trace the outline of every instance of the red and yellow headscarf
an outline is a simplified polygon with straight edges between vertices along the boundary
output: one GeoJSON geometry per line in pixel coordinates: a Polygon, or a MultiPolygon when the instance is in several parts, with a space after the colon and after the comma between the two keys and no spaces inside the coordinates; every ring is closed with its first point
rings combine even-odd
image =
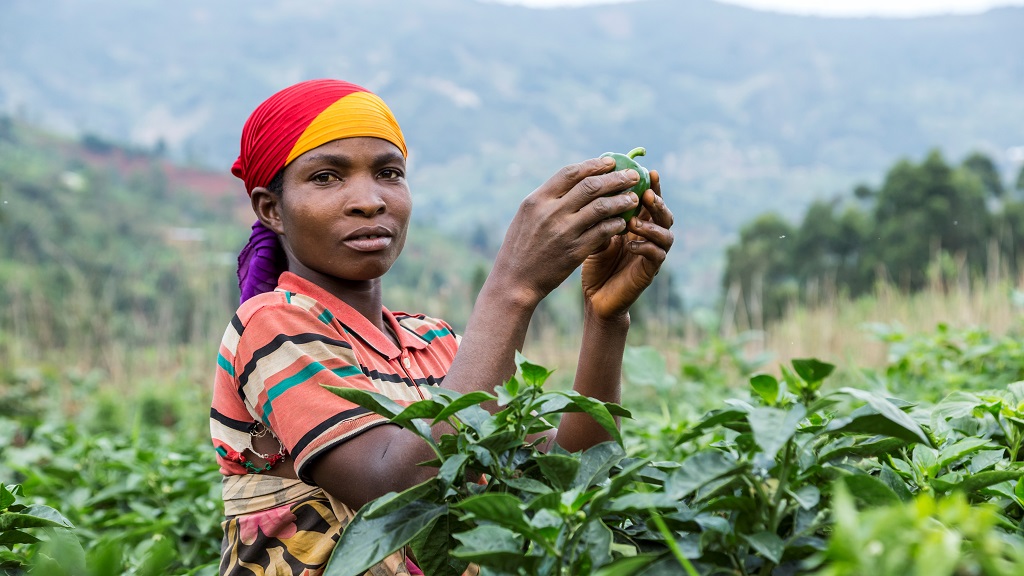
{"type": "Polygon", "coordinates": [[[259,105],[246,122],[242,133],[240,154],[232,168],[232,173],[245,182],[246,190],[250,195],[254,188],[268,185],[277,173],[300,155],[325,143],[343,138],[364,136],[381,138],[395,144],[406,157],[408,153],[400,127],[391,111],[381,98],[362,87],[341,80],[321,79],[301,82],[278,92],[259,105]]]}
{"type": "MultiPolygon", "coordinates": [[[[278,92],[258,106],[243,126],[240,154],[231,169],[231,173],[243,181],[250,197],[255,188],[268,186],[276,174],[305,152],[332,141],[352,137],[377,137],[393,143],[407,157],[408,151],[400,128],[392,112],[378,96],[359,86],[339,80],[321,79],[301,82],[278,92]]],[[[273,290],[277,285],[278,275],[287,269],[287,261],[276,234],[257,221],[253,226],[250,238],[238,257],[238,277],[242,302],[255,295],[273,290]]]]}

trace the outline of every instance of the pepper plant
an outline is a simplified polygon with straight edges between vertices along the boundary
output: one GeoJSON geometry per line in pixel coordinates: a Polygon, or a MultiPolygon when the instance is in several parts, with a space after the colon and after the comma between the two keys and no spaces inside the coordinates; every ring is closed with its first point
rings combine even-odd
{"type": "Polygon", "coordinates": [[[550,372],[521,358],[517,375],[493,394],[478,392],[462,395],[438,388],[433,398],[402,407],[380,395],[364,391],[332,388],[333,392],[381,414],[423,438],[435,451],[438,476],[400,493],[390,493],[364,506],[342,536],[326,575],[359,574],[391,552],[409,545],[426,574],[460,574],[470,562],[493,574],[680,574],[731,575],[808,574],[824,567],[831,529],[833,493],[842,489],[859,508],[898,506],[920,494],[964,493],[975,503],[1000,498],[1023,474],[1014,463],[994,462],[996,446],[990,438],[967,438],[953,431],[948,418],[930,422],[914,405],[853,387],[822,393],[822,384],[835,367],[816,360],[797,360],[781,369],[781,379],[764,373],[750,379],[750,399],[733,399],[679,430],[667,449],[662,441],[656,451],[624,450],[614,417],[630,417],[625,409],[565,391],[546,391],[542,388],[550,372]],[[527,437],[552,427],[551,418],[569,411],[586,411],[615,438],[574,455],[555,447],[543,454],[527,437]],[[448,421],[456,433],[432,439],[430,425],[448,421]],[[500,410],[492,416],[479,405],[496,400],[500,410]]]}
{"type": "Polygon", "coordinates": [[[40,504],[26,504],[20,501],[24,498],[21,485],[6,485],[0,482],[0,573],[6,573],[10,570],[19,569],[26,565],[29,559],[25,549],[18,545],[34,544],[41,541],[34,533],[39,529],[53,528],[66,529],[71,528],[72,524],[54,508],[40,504]]]}

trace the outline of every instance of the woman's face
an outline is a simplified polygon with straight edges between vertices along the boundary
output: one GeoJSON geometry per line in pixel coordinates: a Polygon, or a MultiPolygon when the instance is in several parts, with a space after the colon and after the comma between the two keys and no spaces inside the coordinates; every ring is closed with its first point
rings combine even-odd
{"type": "Polygon", "coordinates": [[[301,155],[286,167],[283,176],[283,191],[278,203],[279,228],[275,227],[288,256],[290,271],[314,281],[320,278],[324,280],[364,281],[379,278],[388,271],[404,247],[412,206],[411,196],[406,179],[406,161],[399,148],[385,140],[372,137],[354,137],[329,142],[301,155]]]}

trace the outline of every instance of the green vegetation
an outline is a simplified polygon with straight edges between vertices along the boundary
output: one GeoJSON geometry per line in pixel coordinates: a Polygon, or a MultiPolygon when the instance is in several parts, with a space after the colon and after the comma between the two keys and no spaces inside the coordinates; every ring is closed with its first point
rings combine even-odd
{"type": "Polygon", "coordinates": [[[990,158],[975,152],[956,167],[950,166],[938,151],[933,151],[919,164],[903,159],[891,168],[879,189],[857,186],[851,198],[813,202],[798,226],[776,213],[764,214],[741,228],[739,241],[728,249],[722,288],[738,292],[768,320],[780,318],[793,303],[815,304],[833,292],[856,298],[871,292],[879,281],[913,292],[961,278],[1016,278],[1024,269],[1024,194],[1008,194],[990,158]]]}
{"type": "MultiPolygon", "coordinates": [[[[761,371],[738,379],[728,375],[756,369],[737,360],[737,344],[711,343],[671,371],[653,348],[631,348],[626,358],[629,411],[550,388],[550,371],[521,359],[519,375],[494,393],[460,396],[445,392],[404,409],[367,392],[339,391],[423,436],[431,419],[450,421],[458,433],[434,444],[442,473],[424,484],[366,505],[343,538],[340,550],[347,562],[331,566],[329,574],[358,574],[361,566],[408,542],[419,551],[429,574],[457,574],[468,561],[505,574],[769,574],[776,570],[803,575],[880,574],[1003,575],[1024,569],[1018,526],[1024,516],[1024,384],[1017,381],[1021,364],[1009,341],[976,330],[944,327],[936,334],[889,336],[893,362],[875,384],[855,389],[833,381],[833,365],[804,359],[779,366],[779,377],[761,371]],[[586,410],[613,431],[613,417],[623,417],[621,437],[581,453],[537,453],[523,438],[545,428],[567,410],[586,410]],[[495,397],[504,410],[490,417],[477,404],[495,397]],[[396,526],[368,544],[381,525],[396,526]],[[955,379],[959,387],[951,394],[939,390],[955,379]],[[903,386],[897,400],[885,386],[903,386]],[[699,387],[716,389],[714,394],[697,395],[699,387]],[[466,480],[486,474],[486,485],[466,480]]],[[[0,512],[33,515],[61,524],[2,524],[3,532],[19,529],[19,538],[0,537],[7,545],[1,569],[14,575],[31,566],[34,574],[214,574],[217,567],[220,511],[218,474],[204,431],[203,392],[180,384],[126,398],[105,394],[102,379],[25,373],[2,401],[17,409],[0,414],[0,476],[19,486],[0,512]],[[92,400],[93,407],[75,414],[54,407],[53,390],[92,400]]]]}
{"type": "MultiPolygon", "coordinates": [[[[570,285],[544,304],[529,343],[557,373],[521,359],[519,376],[491,394],[445,395],[401,409],[364,393],[355,398],[421,435],[430,419],[448,420],[459,433],[434,444],[441,473],[427,483],[369,504],[343,538],[342,553],[365,562],[409,542],[431,574],[455,573],[469,561],[498,574],[860,575],[1010,575],[1024,571],[1024,452],[1024,368],[1019,311],[1024,299],[1007,278],[1018,273],[1020,196],[1000,179],[985,156],[971,155],[955,168],[934,153],[921,163],[900,162],[876,191],[864,186],[846,206],[814,205],[800,228],[768,215],[743,236],[735,260],[749,267],[770,264],[744,291],[786,289],[785,298],[821,303],[732,337],[726,320],[685,316],[670,274],[663,274],[636,311],[636,330],[626,354],[624,408],[564,392],[562,368],[572,366],[578,297],[570,285]],[[535,452],[523,439],[570,410],[587,411],[612,430],[613,417],[623,421],[615,440],[579,454],[535,452]],[[849,286],[814,301],[808,288],[816,274],[858,280],[869,248],[848,245],[867,229],[887,236],[901,251],[875,254],[873,262],[902,262],[903,286],[870,281],[860,300],[849,286]],[[808,338],[821,340],[827,325],[836,332],[867,334],[882,352],[880,361],[868,363],[863,348],[855,354],[797,354],[781,348],[791,326],[808,338]],[[945,318],[969,295],[1002,324],[945,318]],[[893,310],[921,302],[923,324],[904,327],[893,310]],[[769,240],[777,234],[804,248],[801,259],[780,251],[769,240]],[[388,522],[400,527],[372,540],[377,553],[367,553],[368,532],[388,522]],[[478,404],[495,396],[504,410],[494,417],[483,413],[478,404]],[[935,259],[928,235],[958,250],[935,259]],[[966,211],[963,228],[949,226],[950,205],[966,211]],[[852,315],[825,321],[814,315],[832,309],[852,315]],[[466,481],[466,471],[489,478],[485,485],[466,481]],[[899,258],[922,253],[932,266],[899,258]]],[[[0,297],[11,305],[0,307],[0,575],[216,574],[221,532],[220,482],[207,433],[209,383],[216,343],[236,300],[233,255],[245,237],[247,217],[236,216],[241,198],[187,190],[160,156],[90,137],[72,143],[7,119],[0,121],[0,297]]],[[[485,234],[463,249],[437,231],[419,230],[389,288],[389,301],[460,322],[485,271],[493,241],[485,234]],[[441,261],[464,263],[442,275],[436,268],[441,261]]],[[[331,571],[359,570],[354,560],[331,571]]]]}

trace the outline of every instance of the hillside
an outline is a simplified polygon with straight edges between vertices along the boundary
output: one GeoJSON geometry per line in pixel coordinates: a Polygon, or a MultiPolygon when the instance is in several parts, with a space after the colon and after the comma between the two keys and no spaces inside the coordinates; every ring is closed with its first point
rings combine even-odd
{"type": "MultiPolygon", "coordinates": [[[[0,366],[10,369],[36,360],[76,357],[116,375],[124,372],[128,356],[156,349],[165,355],[188,345],[205,350],[219,339],[238,302],[235,257],[247,238],[253,215],[243,192],[239,194],[232,176],[193,167],[185,167],[146,151],[89,137],[78,141],[0,116],[0,299],[7,304],[0,308],[0,366]]],[[[486,257],[434,231],[414,226],[402,259],[392,268],[385,287],[388,304],[397,310],[431,309],[461,327],[465,323],[479,270],[486,270],[486,257]],[[437,262],[453,263],[438,274],[437,262]]]]}
{"type": "Polygon", "coordinates": [[[11,23],[0,38],[0,68],[0,110],[65,133],[94,135],[167,151],[177,159],[225,171],[237,151],[238,132],[248,112],[275,89],[304,78],[330,76],[356,81],[380,93],[393,106],[409,141],[418,221],[467,239],[483,229],[495,243],[521,198],[561,164],[643,144],[650,152],[645,164],[661,170],[668,198],[679,218],[679,240],[670,262],[692,300],[711,298],[716,294],[723,248],[746,219],[769,208],[796,216],[813,198],[843,193],[859,181],[877,182],[893,159],[940,147],[955,159],[976,148],[993,156],[1008,173],[1014,169],[1004,150],[1024,143],[1024,8],[1002,9],[979,15],[901,20],[811,18],[762,13],[705,0],[648,0],[628,4],[572,9],[538,10],[465,0],[412,1],[328,0],[259,3],[182,1],[177,3],[55,0],[44,4],[23,0],[8,0],[0,6],[0,20],[11,23]]]}

